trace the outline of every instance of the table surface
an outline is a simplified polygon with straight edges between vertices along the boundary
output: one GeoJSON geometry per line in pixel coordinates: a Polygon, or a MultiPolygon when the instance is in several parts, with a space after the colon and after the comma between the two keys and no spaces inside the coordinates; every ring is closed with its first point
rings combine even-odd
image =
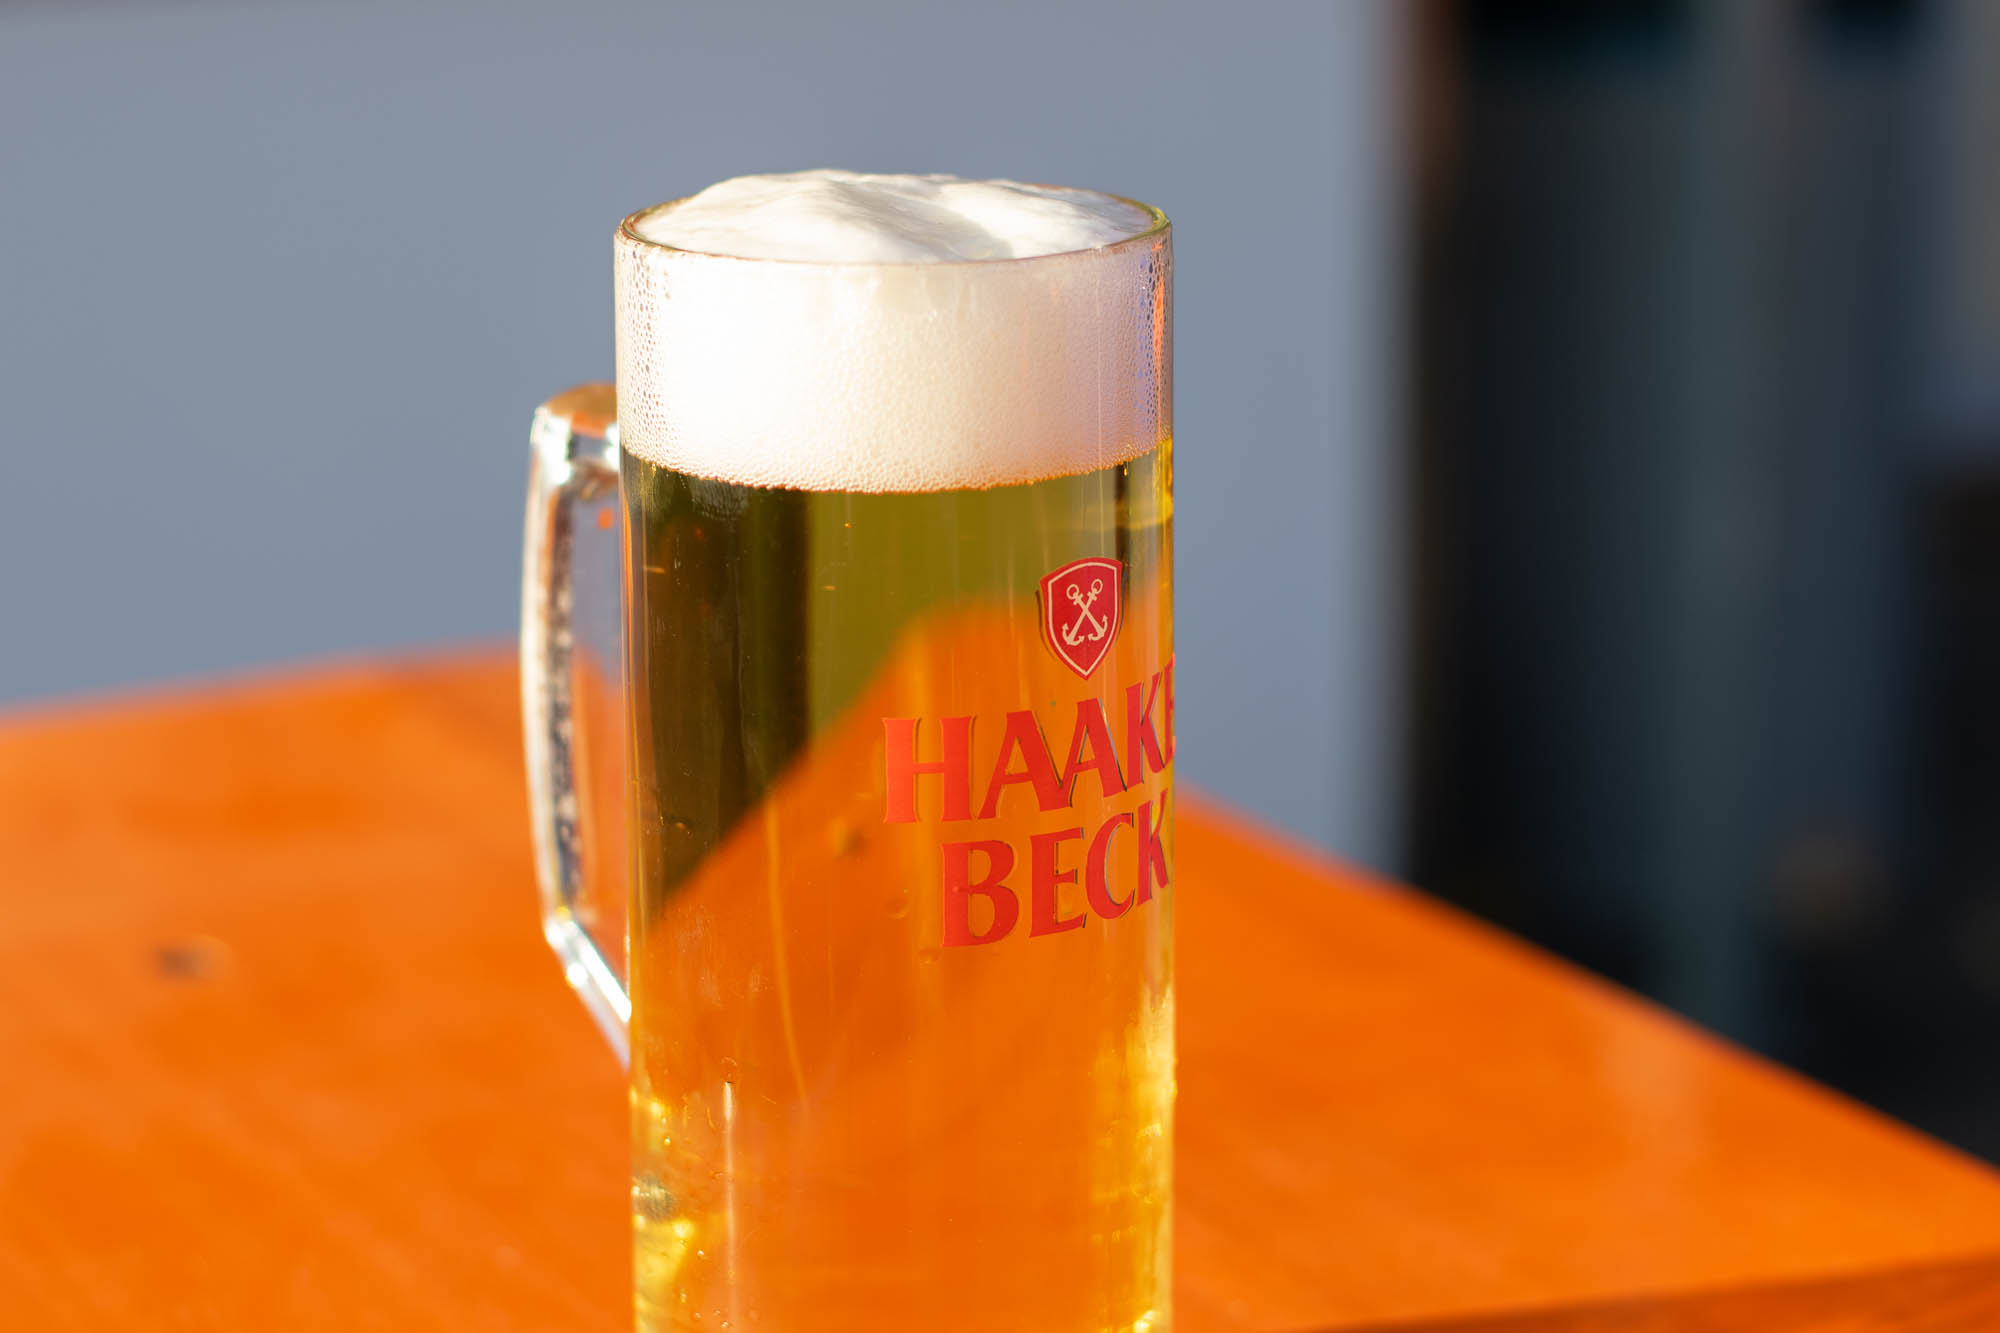
{"type": "MultiPolygon", "coordinates": [[[[0,1323],[40,1329],[618,1329],[629,1322],[622,1075],[544,951],[535,918],[513,669],[490,653],[416,663],[360,665],[140,698],[39,709],[0,723],[0,1272],[0,1323]]],[[[1179,822],[1180,1100],[1177,1169],[1177,1328],[1203,1330],[1959,1329],[2000,1327],[2000,1175],[1418,894],[1366,877],[1191,798],[1179,822]]]]}

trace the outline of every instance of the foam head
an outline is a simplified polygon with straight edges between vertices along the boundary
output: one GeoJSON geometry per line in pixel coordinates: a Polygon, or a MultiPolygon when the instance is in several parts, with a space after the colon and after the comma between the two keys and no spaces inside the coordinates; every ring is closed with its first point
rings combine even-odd
{"type": "Polygon", "coordinates": [[[617,345],[620,445],[636,455],[678,470],[744,484],[826,490],[917,491],[992,486],[1093,470],[1146,453],[1170,434],[1170,244],[1166,222],[1156,211],[1097,192],[938,176],[878,176],[825,171],[738,178],[628,218],[616,238],[617,345]]]}

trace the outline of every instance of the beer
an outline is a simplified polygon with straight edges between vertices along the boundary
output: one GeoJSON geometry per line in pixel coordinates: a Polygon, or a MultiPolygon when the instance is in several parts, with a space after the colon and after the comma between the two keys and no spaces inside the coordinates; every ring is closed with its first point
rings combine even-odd
{"type": "Polygon", "coordinates": [[[1156,1331],[1168,1327],[1173,1078],[1173,860],[1172,449],[1165,413],[1165,236],[1143,215],[1126,245],[995,264],[751,264],[681,251],[628,226],[620,241],[620,412],[630,771],[630,969],[636,1309],[643,1329],[1156,1331]],[[1138,280],[1107,312],[1101,266],[1138,280]],[[759,355],[781,358],[781,377],[754,369],[759,355]]]}

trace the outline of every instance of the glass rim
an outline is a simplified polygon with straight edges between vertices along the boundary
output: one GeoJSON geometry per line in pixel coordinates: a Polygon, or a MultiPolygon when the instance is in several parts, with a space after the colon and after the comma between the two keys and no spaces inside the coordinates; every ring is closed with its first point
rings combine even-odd
{"type": "MultiPolygon", "coordinates": [[[[1150,219],[1145,229],[1107,244],[1028,256],[1012,256],[989,259],[908,260],[822,260],[733,255],[672,245],[640,235],[635,226],[641,219],[682,204],[694,196],[682,196],[635,210],[620,221],[618,237],[635,245],[673,255],[754,265],[777,265],[829,269],[937,269],[941,270],[1033,264],[1045,261],[1074,259],[1081,256],[1114,255],[1158,240],[1171,232],[1171,221],[1161,209],[1140,200],[1092,189],[1093,193],[1139,209],[1150,219]]],[[[1028,181],[1037,188],[1077,190],[1081,187],[1050,186],[1028,181]]]]}

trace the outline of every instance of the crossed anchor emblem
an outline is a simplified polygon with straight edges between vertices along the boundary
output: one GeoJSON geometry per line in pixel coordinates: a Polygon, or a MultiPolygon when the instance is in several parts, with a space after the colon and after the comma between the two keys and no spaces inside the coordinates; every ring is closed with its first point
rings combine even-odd
{"type": "Polygon", "coordinates": [[[1092,614],[1092,607],[1103,589],[1103,579],[1093,579],[1088,594],[1083,593],[1077,585],[1071,584],[1066,591],[1067,598],[1078,610],[1078,615],[1071,624],[1061,629],[1060,634],[1065,644],[1075,647],[1085,642],[1096,642],[1102,640],[1108,632],[1108,623],[1092,614]],[[1088,634],[1082,633],[1086,623],[1093,631],[1088,634]]]}
{"type": "Polygon", "coordinates": [[[1109,653],[1121,622],[1121,580],[1124,567],[1119,560],[1099,556],[1076,560],[1045,574],[1038,585],[1041,637],[1051,655],[1086,681],[1109,653]]]}

